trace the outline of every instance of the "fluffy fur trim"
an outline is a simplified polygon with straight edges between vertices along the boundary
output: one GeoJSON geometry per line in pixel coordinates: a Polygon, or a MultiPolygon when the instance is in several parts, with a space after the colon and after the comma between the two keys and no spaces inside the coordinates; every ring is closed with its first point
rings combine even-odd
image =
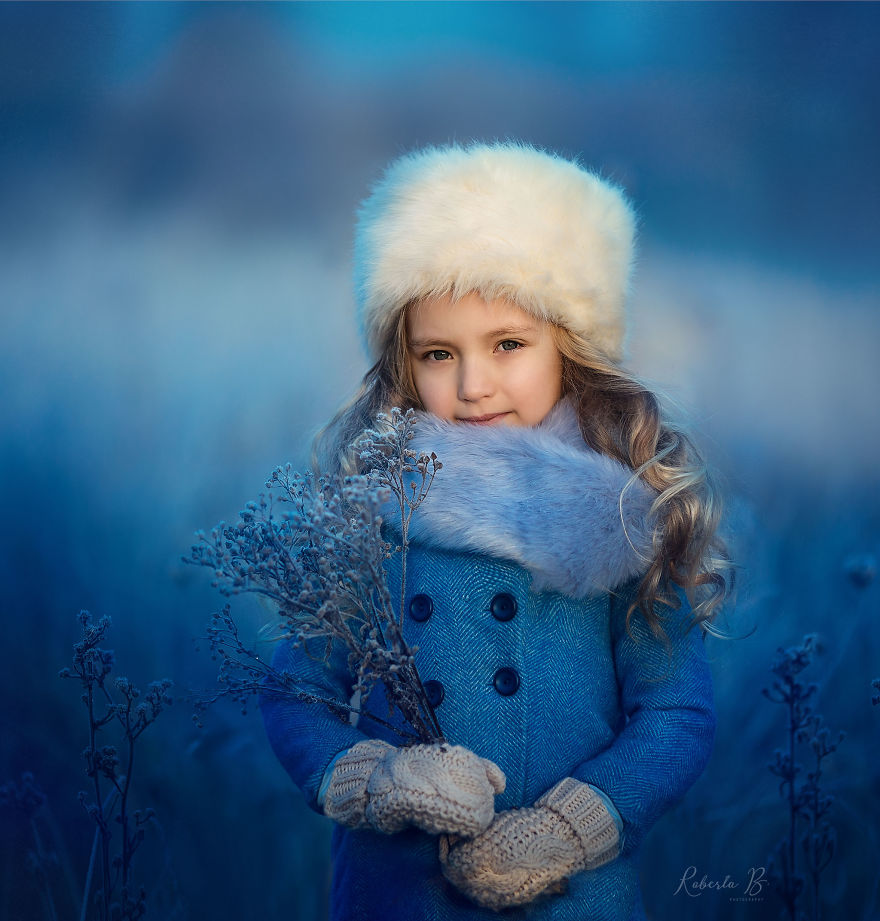
{"type": "Polygon", "coordinates": [[[622,358],[625,301],[633,256],[635,225],[633,212],[619,189],[567,159],[518,143],[498,143],[490,145],[431,147],[405,155],[392,163],[360,208],[355,240],[355,281],[360,329],[368,355],[375,362],[387,342],[401,309],[412,299],[450,293],[454,298],[476,290],[487,300],[505,296],[533,315],[579,332],[615,361],[622,358]]]}
{"type": "MultiPolygon", "coordinates": [[[[615,589],[646,570],[650,545],[649,510],[656,495],[640,478],[629,485],[632,474],[625,466],[588,448],[582,439],[573,405],[563,397],[540,425],[533,428],[501,426],[495,427],[448,422],[432,414],[417,412],[416,433],[409,446],[418,453],[435,453],[443,466],[437,473],[426,499],[411,516],[409,542],[450,550],[476,552],[516,562],[531,572],[534,591],[555,590],[576,599],[615,589]]],[[[395,499],[383,508],[385,522],[400,535],[400,516],[395,499]]]]}

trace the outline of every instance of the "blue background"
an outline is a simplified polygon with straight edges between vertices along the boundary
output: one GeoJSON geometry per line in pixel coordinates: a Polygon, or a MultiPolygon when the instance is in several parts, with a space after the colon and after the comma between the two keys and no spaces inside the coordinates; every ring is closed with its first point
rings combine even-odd
{"type": "MultiPolygon", "coordinates": [[[[180,564],[197,528],[232,519],[278,462],[305,466],[310,435],[354,389],[367,367],[353,325],[350,256],[354,209],[389,159],[420,144],[516,137],[581,159],[627,187],[641,218],[640,255],[630,312],[629,367],[676,403],[728,484],[731,543],[742,567],[738,606],[721,625],[741,639],[711,643],[720,725],[713,762],[683,804],[663,819],[646,844],[643,889],[655,918],[776,918],[780,904],[765,887],[760,902],[732,902],[726,892],[674,893],[686,868],[742,885],[786,829],[786,811],[766,764],[786,741],[783,711],[761,697],[775,650],[818,632],[821,651],[807,676],[822,683],[816,706],[847,737],[825,766],[839,848],[821,884],[829,917],[876,918],[879,708],[871,705],[871,679],[880,676],[876,570],[880,524],[878,390],[880,203],[880,7],[870,3],[201,3],[0,4],[0,564],[5,661],[0,673],[0,784],[30,769],[49,798],[34,820],[44,846],[57,856],[48,878],[59,917],[77,917],[93,832],[79,803],[87,727],[75,687],[55,677],[69,661],[79,608],[112,616],[118,672],[139,683],[167,675],[181,692],[211,684],[213,662],[192,643],[220,601],[204,572],[180,564]]],[[[156,809],[161,829],[152,829],[137,860],[154,917],[322,918],[329,884],[328,823],[309,812],[270,752],[258,719],[221,709],[198,731],[183,699],[139,741],[135,800],[156,809]]],[[[25,869],[34,828],[5,820],[0,855],[0,916],[16,919],[50,917],[36,878],[25,869]]],[[[240,599],[237,614],[254,635],[262,622],[259,610],[240,599]]]]}

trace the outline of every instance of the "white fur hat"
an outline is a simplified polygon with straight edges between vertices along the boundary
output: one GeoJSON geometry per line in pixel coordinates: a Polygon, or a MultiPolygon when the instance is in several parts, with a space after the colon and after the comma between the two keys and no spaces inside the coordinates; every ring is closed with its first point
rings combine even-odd
{"type": "Polygon", "coordinates": [[[533,315],[555,322],[583,335],[616,362],[621,359],[625,324],[624,308],[633,256],[635,221],[633,211],[618,188],[568,160],[521,143],[499,143],[430,147],[407,154],[392,162],[359,210],[355,241],[355,280],[360,330],[367,353],[374,362],[384,347],[402,309],[409,301],[431,295],[451,294],[454,298],[475,290],[487,300],[505,296],[533,315]]]}

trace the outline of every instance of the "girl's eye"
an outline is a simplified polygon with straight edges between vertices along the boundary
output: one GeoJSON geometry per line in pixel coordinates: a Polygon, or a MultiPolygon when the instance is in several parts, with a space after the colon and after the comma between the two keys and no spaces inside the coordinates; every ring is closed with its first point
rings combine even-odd
{"type": "Polygon", "coordinates": [[[522,347],[522,343],[514,340],[505,340],[500,343],[501,348],[505,351],[513,351],[518,349],[522,347]]]}
{"type": "Polygon", "coordinates": [[[449,352],[444,350],[433,350],[426,353],[423,357],[426,359],[440,361],[447,360],[445,359],[449,356],[449,352]]]}

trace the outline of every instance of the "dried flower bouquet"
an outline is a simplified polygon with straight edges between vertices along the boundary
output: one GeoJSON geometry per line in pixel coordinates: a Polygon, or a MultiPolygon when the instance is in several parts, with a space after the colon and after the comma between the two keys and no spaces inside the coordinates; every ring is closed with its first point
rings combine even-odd
{"type": "Polygon", "coordinates": [[[377,416],[375,427],[364,432],[355,444],[365,475],[342,477],[295,473],[288,464],[273,471],[257,502],[248,502],[235,525],[218,524],[208,536],[201,530],[186,562],[212,568],[215,586],[227,596],[248,592],[264,597],[278,613],[276,639],[291,639],[308,653],[328,661],[335,643],[348,650],[348,666],[355,679],[353,699],[348,704],[300,689],[295,675],[277,670],[242,641],[229,604],[214,614],[207,633],[213,657],[220,659],[219,687],[196,702],[196,721],[218,698],[231,697],[245,709],[252,695],[278,694],[323,704],[347,721],[353,711],[391,727],[390,723],[362,708],[375,684],[381,680],[391,709],[398,708],[410,729],[392,728],[408,742],[444,742],[443,735],[416,669],[413,652],[403,637],[402,624],[395,615],[385,575],[385,561],[398,552],[402,554],[399,611],[403,612],[409,522],[426,495],[441,464],[435,454],[417,454],[406,446],[414,435],[415,413],[394,408],[377,416]],[[382,507],[394,496],[397,501],[401,519],[402,544],[394,547],[381,536],[382,507]]]}

